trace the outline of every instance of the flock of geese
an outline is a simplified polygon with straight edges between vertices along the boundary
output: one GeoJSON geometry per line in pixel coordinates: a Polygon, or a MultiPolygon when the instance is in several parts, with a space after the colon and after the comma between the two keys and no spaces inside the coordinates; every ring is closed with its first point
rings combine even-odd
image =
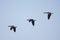
{"type": "MultiPolygon", "coordinates": [[[[10,26],[9,24],[8,28],[9,26],[11,31],[12,29],[15,33],[16,31],[16,26],[12,25],[10,26]]],[[[44,12],[44,14],[48,14],[48,21],[50,18],[53,13],[49,12],[44,12]]],[[[27,21],[31,22],[34,27],[34,25],[36,20],[32,19],[27,19],[27,21]]]]}

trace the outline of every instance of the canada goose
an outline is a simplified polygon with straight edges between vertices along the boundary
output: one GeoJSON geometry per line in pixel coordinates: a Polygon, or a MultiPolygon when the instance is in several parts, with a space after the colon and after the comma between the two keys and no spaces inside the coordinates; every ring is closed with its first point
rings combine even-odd
{"type": "Polygon", "coordinates": [[[7,26],[11,28],[9,29],[12,30],[12,28],[15,33],[16,31],[16,26],[12,25],[13,26],[7,26]]]}
{"type": "Polygon", "coordinates": [[[48,14],[48,21],[53,13],[49,12],[44,12],[44,14],[48,14]]]}
{"type": "Polygon", "coordinates": [[[37,20],[31,19],[27,19],[27,21],[31,22],[33,26],[35,25],[35,21],[37,20]]]}

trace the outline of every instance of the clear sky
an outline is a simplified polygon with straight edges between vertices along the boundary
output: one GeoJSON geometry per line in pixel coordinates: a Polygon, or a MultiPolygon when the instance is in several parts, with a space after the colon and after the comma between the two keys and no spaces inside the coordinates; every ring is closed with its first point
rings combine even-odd
{"type": "Polygon", "coordinates": [[[0,0],[0,40],[60,40],[60,0],[0,0]],[[10,31],[8,27],[10,25],[16,25],[17,27],[17,28],[16,32],[10,31]],[[43,12],[46,12],[49,11],[53,13],[54,13],[51,17],[49,21],[47,18],[47,14],[43,14],[43,12]],[[33,28],[32,24],[27,21],[27,19],[29,19],[32,18],[36,20],[35,26],[33,28]]]}

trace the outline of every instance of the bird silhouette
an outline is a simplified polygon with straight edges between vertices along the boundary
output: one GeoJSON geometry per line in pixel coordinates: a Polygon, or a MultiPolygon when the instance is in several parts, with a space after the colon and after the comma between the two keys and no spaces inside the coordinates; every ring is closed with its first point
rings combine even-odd
{"type": "Polygon", "coordinates": [[[44,12],[44,14],[48,14],[48,21],[53,13],[49,12],[44,12]]]}
{"type": "Polygon", "coordinates": [[[13,26],[7,26],[11,28],[9,29],[12,30],[12,28],[15,33],[16,31],[16,26],[12,25],[13,26]]]}
{"type": "Polygon", "coordinates": [[[35,21],[37,20],[31,19],[27,19],[27,21],[31,22],[33,26],[35,25],[35,21]]]}

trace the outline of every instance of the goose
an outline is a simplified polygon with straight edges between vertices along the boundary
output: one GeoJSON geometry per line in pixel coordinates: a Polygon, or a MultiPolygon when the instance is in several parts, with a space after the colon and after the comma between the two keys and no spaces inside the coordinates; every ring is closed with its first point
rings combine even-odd
{"type": "Polygon", "coordinates": [[[31,19],[27,19],[27,21],[31,22],[33,26],[35,25],[35,21],[37,20],[31,19]]]}
{"type": "Polygon", "coordinates": [[[48,21],[53,13],[49,12],[44,12],[44,14],[48,14],[48,21]]]}
{"type": "Polygon", "coordinates": [[[11,28],[9,29],[12,30],[12,28],[15,33],[16,31],[16,26],[12,25],[13,26],[7,26],[11,28]]]}

